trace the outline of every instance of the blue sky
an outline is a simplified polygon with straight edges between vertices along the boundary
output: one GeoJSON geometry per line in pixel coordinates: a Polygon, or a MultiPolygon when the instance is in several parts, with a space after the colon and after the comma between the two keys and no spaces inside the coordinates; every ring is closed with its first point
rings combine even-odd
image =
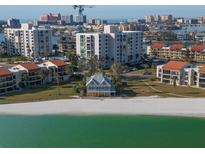
{"type": "MultiPolygon", "coordinates": [[[[102,5],[96,5],[94,8],[90,9],[86,9],[85,12],[88,16],[89,17],[109,19],[115,19],[136,18],[142,18],[146,15],[153,14],[172,14],[175,16],[183,16],[188,18],[190,17],[205,16],[205,6],[177,6],[173,5],[157,6],[143,6],[136,5],[132,6],[126,5],[128,6],[106,5],[108,6],[102,5]]],[[[29,5],[31,6],[0,6],[0,19],[6,19],[12,17],[23,19],[38,19],[41,14],[46,13],[52,12],[56,13],[60,12],[62,14],[76,14],[77,12],[69,5],[65,6],[35,6],[29,5]]]]}

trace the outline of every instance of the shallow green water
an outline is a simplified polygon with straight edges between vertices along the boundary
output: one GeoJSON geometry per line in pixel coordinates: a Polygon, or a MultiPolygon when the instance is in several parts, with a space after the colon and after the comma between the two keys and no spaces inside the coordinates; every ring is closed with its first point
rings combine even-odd
{"type": "Polygon", "coordinates": [[[0,146],[3,147],[205,147],[205,119],[174,117],[152,116],[0,116],[0,146]]]}

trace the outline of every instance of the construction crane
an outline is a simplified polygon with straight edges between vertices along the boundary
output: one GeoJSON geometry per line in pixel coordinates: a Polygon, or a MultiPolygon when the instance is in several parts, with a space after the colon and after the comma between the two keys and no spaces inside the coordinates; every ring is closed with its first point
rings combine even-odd
{"type": "Polygon", "coordinates": [[[75,10],[78,9],[78,14],[79,16],[83,16],[83,12],[85,8],[92,8],[95,6],[93,5],[73,5],[73,7],[75,10]]]}
{"type": "Polygon", "coordinates": [[[93,5],[73,5],[73,7],[75,10],[78,9],[78,16],[79,20],[78,18],[79,28],[79,32],[83,32],[83,12],[85,8],[92,8],[95,6],[93,5]]]}

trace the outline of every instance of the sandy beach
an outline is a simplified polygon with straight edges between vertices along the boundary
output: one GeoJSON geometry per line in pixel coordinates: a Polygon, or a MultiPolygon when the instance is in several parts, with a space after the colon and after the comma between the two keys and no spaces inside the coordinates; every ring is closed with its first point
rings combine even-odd
{"type": "Polygon", "coordinates": [[[167,115],[188,116],[201,117],[205,117],[205,98],[166,98],[144,97],[137,97],[135,98],[117,98],[81,99],[54,100],[50,101],[34,102],[28,103],[8,104],[4,104],[0,105],[0,114],[2,115],[6,114],[29,115],[35,115],[58,114],[80,115],[107,114],[111,114],[144,115],[167,115]]]}

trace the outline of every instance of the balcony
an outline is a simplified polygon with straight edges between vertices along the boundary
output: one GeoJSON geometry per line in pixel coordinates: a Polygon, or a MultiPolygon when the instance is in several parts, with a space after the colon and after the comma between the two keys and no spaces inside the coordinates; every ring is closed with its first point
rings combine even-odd
{"type": "Polygon", "coordinates": [[[12,84],[7,84],[9,85],[5,84],[7,85],[3,84],[5,85],[0,85],[0,89],[13,88],[15,86],[12,84]]]}
{"type": "Polygon", "coordinates": [[[33,82],[37,81],[42,80],[42,77],[40,76],[33,76],[35,77],[30,77],[28,78],[28,82],[33,82]]]}
{"type": "Polygon", "coordinates": [[[164,75],[163,73],[163,77],[162,75],[163,79],[171,79],[170,75],[164,75]]]}
{"type": "Polygon", "coordinates": [[[205,74],[200,74],[199,78],[205,78],[205,74]]]}
{"type": "Polygon", "coordinates": [[[205,79],[199,79],[199,83],[201,84],[205,84],[205,79]]]}

